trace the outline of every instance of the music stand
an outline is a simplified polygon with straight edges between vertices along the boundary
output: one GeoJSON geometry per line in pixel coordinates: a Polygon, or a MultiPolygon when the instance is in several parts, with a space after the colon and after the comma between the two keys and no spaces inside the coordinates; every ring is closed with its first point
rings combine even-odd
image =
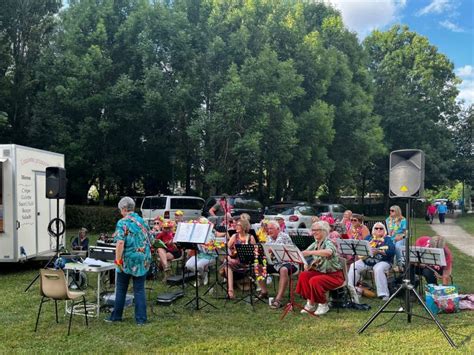
{"type": "MultiPolygon", "coordinates": [[[[441,267],[446,266],[446,262],[444,250],[441,248],[434,248],[420,247],[414,246],[409,249],[410,263],[417,264],[423,264],[429,267],[435,266],[439,266],[441,267]]],[[[423,291],[422,284],[421,269],[419,269],[419,275],[420,283],[419,292],[423,291]]],[[[402,250],[402,255],[405,261],[406,259],[406,250],[402,250]]]]}
{"type": "MultiPolygon", "coordinates": [[[[370,246],[369,241],[365,240],[347,239],[337,239],[337,242],[343,255],[350,255],[353,257],[354,261],[353,283],[353,287],[356,287],[355,282],[356,273],[355,266],[356,256],[371,257],[373,256],[371,247],[370,246]]],[[[352,303],[354,301],[350,292],[349,293],[352,303]]]]}
{"type": "MultiPolygon", "coordinates": [[[[225,249],[224,248],[224,253],[219,253],[219,249],[217,247],[215,250],[216,256],[215,261],[216,259],[215,266],[215,280],[209,285],[207,290],[205,291],[203,295],[205,295],[212,291],[214,287],[219,286],[222,290],[227,292],[227,287],[224,287],[224,283],[220,282],[218,278],[219,274],[219,256],[224,255],[226,258],[227,254],[227,253],[225,249]]],[[[227,238],[216,238],[215,237],[216,241],[223,240],[224,244],[227,238]]],[[[218,296],[217,289],[215,293],[215,297],[217,300],[218,296]]],[[[223,299],[227,299],[227,295],[226,297],[223,297],[223,299]]],[[[222,261],[221,264],[222,266],[222,261]]]]}
{"type": "MultiPolygon", "coordinates": [[[[280,244],[274,244],[270,245],[265,245],[263,246],[267,259],[271,261],[272,255],[280,263],[297,263],[300,267],[300,269],[302,265],[307,265],[306,259],[296,245],[280,244]]],[[[290,296],[290,300],[284,308],[280,320],[283,320],[288,313],[296,308],[302,309],[305,308],[294,300],[294,294],[292,278],[292,268],[290,268],[289,281],[290,296]]],[[[314,316],[317,316],[312,312],[308,312],[314,316]]]]}
{"type": "MultiPolygon", "coordinates": [[[[218,308],[199,296],[199,290],[197,266],[198,244],[205,244],[212,231],[212,226],[209,224],[187,223],[178,223],[178,227],[174,237],[173,242],[180,245],[183,249],[192,249],[196,251],[195,256],[195,296],[185,304],[185,307],[193,303],[195,304],[194,310],[199,310],[207,306],[210,306],[216,309],[218,308]],[[200,307],[199,302],[201,301],[204,305],[200,307]]],[[[184,278],[184,272],[183,274],[183,280],[184,278]]]]}
{"type": "Polygon", "coordinates": [[[305,229],[299,228],[300,229],[289,231],[289,233],[288,233],[295,246],[300,250],[306,250],[310,245],[314,243],[314,239],[311,235],[309,229],[305,229]]]}
{"type": "Polygon", "coordinates": [[[236,303],[243,301],[252,305],[253,310],[255,310],[254,305],[254,289],[253,285],[255,278],[253,264],[255,260],[255,246],[258,246],[259,250],[259,254],[258,261],[261,266],[263,263],[263,258],[264,250],[261,244],[236,244],[235,246],[240,263],[245,264],[250,268],[250,273],[249,277],[250,283],[250,292],[248,296],[244,296],[235,302],[236,303]],[[246,300],[247,297],[251,297],[249,301],[246,300]]]}

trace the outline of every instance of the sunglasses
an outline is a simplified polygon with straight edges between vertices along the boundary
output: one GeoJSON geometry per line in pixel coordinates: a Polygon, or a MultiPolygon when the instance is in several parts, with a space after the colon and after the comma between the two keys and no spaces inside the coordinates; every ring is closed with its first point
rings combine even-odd
{"type": "Polygon", "coordinates": [[[155,222],[154,225],[159,225],[160,223],[159,222],[155,222]]]}
{"type": "Polygon", "coordinates": [[[356,218],[352,218],[351,221],[355,222],[360,221],[356,218]]]}
{"type": "Polygon", "coordinates": [[[395,212],[395,210],[391,209],[390,208],[390,212],[395,212]]]}
{"type": "Polygon", "coordinates": [[[311,231],[322,231],[322,229],[311,229],[311,231]]]}
{"type": "Polygon", "coordinates": [[[382,230],[385,228],[381,227],[375,227],[374,230],[382,230]]]}

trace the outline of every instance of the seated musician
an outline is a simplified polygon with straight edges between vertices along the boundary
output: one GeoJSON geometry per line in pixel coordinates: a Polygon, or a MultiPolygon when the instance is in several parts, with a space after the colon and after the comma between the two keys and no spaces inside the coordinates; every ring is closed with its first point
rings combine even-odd
{"type": "Polygon", "coordinates": [[[158,254],[160,259],[160,264],[162,268],[165,273],[165,278],[169,275],[171,270],[169,266],[170,261],[181,257],[182,251],[173,243],[174,233],[174,222],[170,220],[164,220],[162,224],[162,231],[156,235],[154,245],[157,249],[158,254]]]}
{"type": "Polygon", "coordinates": [[[312,258],[312,263],[305,267],[305,271],[301,272],[299,276],[296,288],[296,292],[306,299],[307,303],[301,313],[313,313],[320,315],[327,313],[329,309],[326,293],[341,286],[344,282],[344,276],[335,245],[328,238],[330,229],[329,224],[324,221],[319,221],[312,224],[311,231],[316,241],[308,247],[303,253],[304,257],[309,256],[312,258]]]}
{"type": "Polygon", "coordinates": [[[242,264],[238,257],[237,252],[235,245],[242,244],[255,244],[255,238],[249,234],[250,227],[250,223],[244,219],[240,219],[235,223],[236,232],[230,239],[228,242],[228,254],[227,259],[222,266],[222,269],[227,279],[228,285],[228,299],[235,299],[233,282],[234,280],[234,272],[244,273],[247,266],[242,264]]]}
{"type": "Polygon", "coordinates": [[[87,251],[89,246],[89,240],[87,235],[88,231],[86,228],[80,228],[79,232],[77,237],[73,239],[72,244],[72,249],[76,251],[87,251]]]}
{"type": "Polygon", "coordinates": [[[412,264],[412,277],[415,272],[422,275],[428,284],[438,284],[438,280],[441,280],[443,285],[451,285],[451,277],[453,261],[452,253],[446,244],[446,239],[441,236],[435,236],[431,237],[427,236],[422,236],[415,241],[415,246],[431,248],[439,248],[444,250],[446,266],[416,264],[412,264]]]}
{"type": "MultiPolygon", "coordinates": [[[[274,300],[270,306],[271,308],[276,309],[283,306],[282,299],[288,284],[290,272],[292,275],[298,270],[297,265],[292,263],[282,263],[274,262],[268,265],[267,270],[268,274],[277,273],[280,275],[279,280],[278,292],[274,300]]],[[[265,245],[280,244],[294,245],[290,237],[285,233],[281,232],[278,222],[273,220],[268,222],[267,226],[268,236],[265,245]]],[[[268,298],[268,292],[266,286],[266,280],[262,280],[258,282],[261,289],[259,296],[259,298],[268,298]]]]}
{"type": "Polygon", "coordinates": [[[360,274],[362,270],[373,269],[377,294],[378,297],[384,300],[388,300],[390,294],[388,287],[387,278],[385,273],[391,268],[395,251],[395,247],[383,223],[377,221],[372,228],[372,235],[365,239],[369,241],[373,256],[360,259],[351,265],[348,275],[348,287],[354,303],[359,303],[359,298],[357,293],[355,287],[360,279],[360,274]]]}
{"type": "Polygon", "coordinates": [[[363,224],[364,216],[359,214],[352,214],[351,221],[351,226],[349,230],[347,231],[349,239],[364,240],[368,236],[370,236],[370,232],[368,228],[363,224]]]}

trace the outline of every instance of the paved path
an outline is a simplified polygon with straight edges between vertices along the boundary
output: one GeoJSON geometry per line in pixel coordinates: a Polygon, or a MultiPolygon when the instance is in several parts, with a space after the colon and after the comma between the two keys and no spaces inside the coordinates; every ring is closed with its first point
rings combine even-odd
{"type": "Polygon", "coordinates": [[[463,229],[455,224],[455,218],[446,218],[445,224],[439,224],[439,222],[435,220],[431,226],[435,233],[446,238],[447,241],[461,251],[470,256],[474,257],[474,236],[469,234],[463,229]]]}

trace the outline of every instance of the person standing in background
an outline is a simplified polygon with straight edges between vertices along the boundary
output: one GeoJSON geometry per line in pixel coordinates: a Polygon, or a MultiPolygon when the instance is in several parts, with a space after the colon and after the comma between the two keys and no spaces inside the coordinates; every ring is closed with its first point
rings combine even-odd
{"type": "Polygon", "coordinates": [[[442,224],[446,223],[445,222],[445,216],[447,212],[447,209],[446,202],[443,201],[438,205],[437,210],[439,221],[442,224]]]}

